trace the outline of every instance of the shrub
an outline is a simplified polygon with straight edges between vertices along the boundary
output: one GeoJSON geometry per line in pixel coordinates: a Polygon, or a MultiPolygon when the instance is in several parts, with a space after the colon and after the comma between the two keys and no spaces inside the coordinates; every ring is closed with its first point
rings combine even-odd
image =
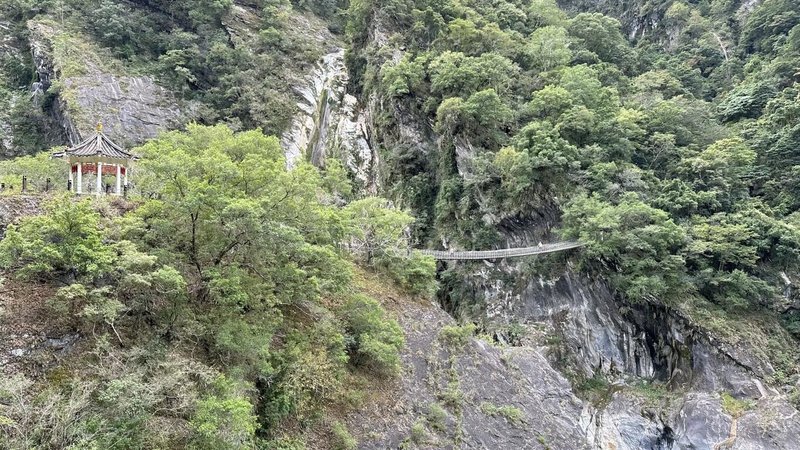
{"type": "Polygon", "coordinates": [[[346,426],[339,422],[336,422],[330,427],[333,434],[333,439],[332,444],[334,450],[355,450],[357,447],[357,441],[350,433],[346,426]]]}
{"type": "Polygon", "coordinates": [[[60,197],[45,206],[46,214],[41,216],[28,217],[18,225],[13,225],[7,230],[5,238],[0,243],[0,267],[17,269],[18,276],[26,278],[62,278],[70,282],[82,278],[91,278],[101,275],[109,269],[113,260],[113,252],[103,241],[103,235],[100,229],[100,215],[92,209],[90,200],[74,202],[69,197],[60,197]]]}
{"type": "Polygon", "coordinates": [[[359,260],[386,273],[412,294],[432,295],[436,288],[435,278],[436,266],[434,260],[417,252],[410,252],[407,232],[414,219],[405,212],[392,207],[387,200],[376,197],[370,197],[350,203],[341,211],[350,229],[348,248],[359,260]]]}
{"type": "Polygon", "coordinates": [[[418,420],[412,426],[410,434],[410,438],[413,443],[418,444],[424,444],[427,440],[427,433],[425,425],[422,421],[418,420]]]}
{"type": "Polygon", "coordinates": [[[429,404],[428,410],[426,414],[426,418],[430,427],[439,432],[446,432],[447,413],[442,406],[437,403],[429,404]]]}
{"type": "Polygon", "coordinates": [[[399,352],[404,343],[403,331],[397,321],[388,317],[382,306],[375,300],[364,296],[358,295],[347,302],[342,309],[341,315],[345,321],[352,340],[350,351],[351,359],[356,366],[366,367],[381,375],[396,375],[400,369],[400,359],[399,352]]]}
{"type": "Polygon", "coordinates": [[[504,405],[498,406],[488,402],[483,402],[480,406],[481,411],[485,414],[494,417],[500,416],[504,418],[513,425],[518,426],[524,424],[525,420],[524,412],[520,409],[511,405],[504,405]]]}
{"type": "Polygon", "coordinates": [[[446,389],[438,395],[439,399],[447,406],[453,410],[458,410],[461,406],[464,400],[464,394],[460,387],[458,380],[454,380],[449,382],[446,389]]]}
{"type": "Polygon", "coordinates": [[[406,256],[385,255],[378,259],[379,266],[408,293],[425,297],[429,297],[435,294],[437,287],[435,276],[436,272],[436,264],[433,258],[422,254],[418,252],[413,252],[406,256]]]}
{"type": "Polygon", "coordinates": [[[450,325],[442,328],[439,334],[439,339],[448,346],[455,349],[460,349],[465,347],[469,342],[476,330],[476,325],[469,323],[461,326],[457,325],[450,325]]]}
{"type": "Polygon", "coordinates": [[[750,400],[744,400],[738,399],[726,392],[720,393],[721,405],[725,412],[734,418],[740,418],[745,412],[754,408],[754,402],[750,400]]]}
{"type": "Polygon", "coordinates": [[[218,449],[222,450],[237,449],[248,449],[253,447],[256,431],[258,427],[257,420],[253,412],[253,406],[248,399],[236,391],[236,387],[234,383],[222,376],[215,382],[217,392],[199,401],[192,422],[196,435],[194,442],[194,448],[201,449],[218,449]]]}

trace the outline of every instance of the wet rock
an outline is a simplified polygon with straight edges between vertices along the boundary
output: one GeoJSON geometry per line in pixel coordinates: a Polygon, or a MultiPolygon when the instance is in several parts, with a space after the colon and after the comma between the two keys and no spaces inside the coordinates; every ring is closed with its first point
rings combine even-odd
{"type": "Polygon", "coordinates": [[[306,78],[296,82],[294,90],[299,100],[297,105],[300,112],[293,120],[288,130],[283,133],[281,141],[286,153],[287,163],[290,167],[305,159],[318,167],[324,167],[326,158],[338,158],[353,175],[358,182],[362,191],[374,193],[377,191],[377,154],[370,145],[368,118],[361,108],[356,98],[348,93],[347,86],[349,76],[344,60],[344,49],[336,45],[330,53],[326,54],[306,78]]]}

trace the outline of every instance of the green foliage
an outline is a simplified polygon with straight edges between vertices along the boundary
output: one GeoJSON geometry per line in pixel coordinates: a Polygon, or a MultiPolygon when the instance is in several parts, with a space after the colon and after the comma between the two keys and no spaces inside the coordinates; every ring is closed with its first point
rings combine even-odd
{"type": "Polygon", "coordinates": [[[458,379],[451,379],[448,383],[445,389],[437,394],[437,398],[441,401],[443,405],[449,408],[453,411],[459,411],[465,400],[464,392],[461,389],[458,379]]]}
{"type": "Polygon", "coordinates": [[[45,215],[30,218],[17,225],[9,227],[5,237],[0,244],[0,263],[6,269],[14,269],[17,276],[25,278],[52,278],[63,279],[69,282],[82,279],[92,279],[109,270],[112,262],[112,251],[103,241],[99,215],[92,207],[91,202],[87,200],[75,202],[66,197],[60,197],[47,204],[45,215]]]}
{"type": "Polygon", "coordinates": [[[510,88],[514,77],[518,74],[519,68],[510,60],[494,53],[487,53],[477,57],[467,56],[463,53],[447,51],[430,62],[431,92],[445,97],[456,96],[467,97],[479,91],[491,88],[500,93],[506,93],[510,88]]]}
{"type": "Polygon", "coordinates": [[[3,161],[0,161],[0,182],[5,184],[8,190],[13,185],[16,192],[21,191],[23,175],[27,178],[28,185],[27,189],[31,192],[56,191],[65,191],[68,166],[64,161],[51,158],[52,151],[41,152],[33,156],[25,156],[3,161]]]}
{"type": "Polygon", "coordinates": [[[264,443],[263,447],[268,450],[306,450],[307,448],[304,442],[300,439],[286,437],[284,438],[275,439],[264,443]]]}
{"type": "Polygon", "coordinates": [[[624,195],[618,204],[609,203],[597,196],[578,196],[567,207],[564,214],[564,231],[566,236],[577,239],[586,244],[586,259],[599,259],[604,265],[613,269],[611,276],[612,280],[628,298],[635,301],[655,297],[679,296],[681,292],[686,292],[684,259],[679,253],[686,243],[686,232],[672,220],[667,213],[652,207],[642,201],[633,193],[624,195]]]}
{"type": "Polygon", "coordinates": [[[529,65],[535,69],[542,72],[551,70],[565,65],[572,59],[572,52],[569,47],[570,42],[566,29],[554,26],[545,26],[534,31],[530,36],[527,44],[525,50],[530,60],[529,65]]]}
{"type": "Polygon", "coordinates": [[[620,32],[621,25],[618,20],[595,13],[580,13],[570,21],[568,29],[571,35],[575,36],[582,47],[595,55],[599,60],[615,64],[624,70],[628,69],[632,66],[634,55],[629,45],[620,32]]]}
{"type": "Polygon", "coordinates": [[[462,349],[468,344],[475,334],[476,325],[469,323],[464,325],[447,325],[442,328],[439,333],[439,339],[447,345],[455,349],[462,349]]]}
{"type": "Polygon", "coordinates": [[[428,436],[424,421],[418,420],[411,426],[410,436],[410,440],[414,443],[418,445],[424,444],[427,440],[428,436]]]}
{"type": "MultiPolygon", "coordinates": [[[[583,241],[579,267],[608,279],[613,289],[632,301],[673,300],[700,305],[692,312],[713,328],[729,325],[723,314],[782,313],[775,274],[781,269],[791,277],[798,270],[800,190],[800,103],[796,84],[800,47],[800,18],[792,0],[761,1],[748,15],[735,15],[735,2],[652,2],[638,11],[644,18],[664,14],[663,25],[637,36],[635,48],[624,39],[618,20],[587,12],[568,19],[553,0],[474,2],[353,0],[344,14],[351,93],[369,99],[374,121],[369,143],[380,150],[382,184],[392,201],[369,197],[342,208],[334,206],[353,197],[340,165],[331,164],[323,174],[304,163],[288,172],[278,141],[255,131],[236,134],[228,128],[189,126],[185,133],[168,133],[143,147],[136,210],[120,218],[98,217],[85,202],[62,201],[45,215],[11,227],[0,245],[1,265],[21,275],[66,283],[51,303],[79,324],[129,345],[154,334],[163,345],[197,346],[215,366],[227,367],[229,380],[257,381],[258,393],[219,393],[206,381],[192,386],[196,393],[182,405],[180,416],[196,447],[256,445],[246,424],[256,414],[263,436],[276,448],[300,446],[277,433],[284,421],[303,425],[341,392],[348,362],[381,374],[397,373],[403,334],[378,303],[353,294],[348,249],[359,262],[388,273],[407,291],[429,296],[435,289],[435,262],[410,251],[410,245],[485,248],[506,242],[505,234],[534,222],[561,224],[564,237],[583,241]],[[388,41],[374,39],[376,23],[390,32],[388,41]]],[[[61,30],[53,40],[59,73],[78,76],[88,70],[84,60],[108,70],[148,74],[196,105],[205,122],[283,132],[294,105],[285,71],[316,62],[320,55],[296,29],[293,15],[304,9],[332,18],[344,4],[337,1],[258,1],[249,33],[226,32],[241,18],[228,0],[150,1],[140,9],[118,0],[62,2],[11,0],[0,6],[15,39],[25,34],[21,24],[35,16],[61,30]]],[[[167,408],[141,386],[163,372],[153,371],[132,377],[90,376],[99,384],[67,392],[77,398],[103,398],[101,407],[87,401],[86,423],[57,423],[56,428],[79,430],[46,438],[43,426],[4,412],[0,422],[35,431],[34,446],[53,448],[186,448],[190,441],[145,434],[143,425],[167,408]]],[[[15,148],[42,150],[52,136],[48,117],[16,92],[31,82],[30,61],[1,57],[0,105],[17,105],[1,115],[14,132],[15,148]]],[[[63,168],[43,155],[0,163],[0,179],[16,179],[26,172],[38,190],[44,176],[63,187],[63,168]]],[[[451,266],[442,274],[444,299],[463,312],[475,297],[473,264],[451,266]]],[[[447,345],[463,348],[474,330],[449,326],[440,335],[447,345]]],[[[788,372],[794,353],[766,342],[781,378],[788,372]]],[[[432,409],[431,428],[443,431],[447,420],[432,409]]],[[[592,379],[585,388],[607,394],[614,388],[592,379]]],[[[456,383],[444,393],[446,402],[460,402],[456,383]]],[[[798,333],[796,313],[783,316],[787,328],[798,333]]]]}
{"type": "Polygon", "coordinates": [[[498,417],[497,416],[505,418],[511,424],[519,427],[525,424],[525,416],[522,410],[512,405],[503,405],[499,406],[488,402],[482,402],[479,407],[484,414],[494,417],[498,417]]]}
{"type": "Polygon", "coordinates": [[[429,425],[435,431],[442,433],[446,432],[447,428],[447,420],[448,416],[447,413],[443,407],[437,403],[433,403],[429,405],[426,414],[426,418],[429,425]]]}
{"type": "Polygon", "coordinates": [[[410,251],[410,243],[408,239],[408,230],[414,219],[405,212],[392,208],[387,200],[376,197],[368,197],[348,204],[342,211],[348,227],[351,231],[348,248],[357,258],[366,264],[380,269],[389,275],[411,294],[429,296],[434,293],[436,285],[435,276],[435,263],[432,258],[410,251]]]}
{"type": "MultiPolygon", "coordinates": [[[[77,393],[52,391],[42,394],[61,421],[56,426],[75,431],[50,438],[39,432],[27,442],[51,448],[224,448],[298,448],[298,442],[282,440],[279,431],[285,421],[307,424],[326,405],[343,400],[349,362],[369,376],[392,376],[400,372],[403,331],[378,302],[361,295],[352,283],[352,264],[346,243],[358,242],[372,249],[374,266],[398,271],[395,276],[411,291],[430,293],[435,270],[432,260],[409,252],[405,233],[413,218],[378,199],[366,199],[341,208],[335,203],[346,190],[333,164],[325,174],[303,163],[289,171],[277,140],[255,131],[236,134],[225,126],[209,127],[190,125],[186,132],[167,133],[135,151],[142,155],[136,175],[141,195],[128,201],[105,202],[56,197],[41,216],[29,217],[8,228],[0,246],[2,266],[24,278],[65,283],[48,303],[75,327],[96,339],[99,367],[86,368],[87,384],[76,384],[77,393]],[[149,389],[162,374],[165,382],[181,382],[189,392],[149,389]],[[159,420],[178,424],[183,431],[147,432],[159,420]],[[194,370],[207,363],[226,368],[226,374],[194,370]],[[164,353],[187,367],[160,368],[168,361],[164,353]],[[120,357],[118,343],[139,353],[120,357]],[[68,398],[80,394],[80,401],[73,405],[68,398]],[[180,352],[195,354],[187,361],[180,352]]],[[[0,438],[17,439],[19,429],[0,429],[0,438]]],[[[27,417],[31,429],[40,430],[44,426],[27,417]]],[[[4,422],[22,420],[4,413],[4,422]]]]}
{"type": "Polygon", "coordinates": [[[351,240],[350,248],[353,253],[360,256],[367,263],[372,263],[374,258],[379,258],[386,254],[402,252],[408,247],[404,234],[413,221],[412,217],[406,213],[390,207],[390,203],[386,200],[376,197],[369,197],[349,203],[343,210],[344,214],[350,225],[354,230],[351,240]]]}
{"type": "Polygon", "coordinates": [[[754,402],[750,400],[745,400],[737,399],[727,392],[723,392],[720,394],[722,409],[728,414],[734,418],[739,418],[747,411],[754,408],[755,406],[754,402]]]}
{"type": "Polygon", "coordinates": [[[358,444],[356,439],[351,435],[346,426],[339,422],[335,422],[331,427],[331,431],[333,434],[333,450],[355,450],[358,444]]]}
{"type": "Polygon", "coordinates": [[[763,108],[766,104],[775,94],[775,80],[763,80],[753,84],[741,84],[727,94],[723,100],[718,106],[718,110],[722,120],[727,121],[745,118],[755,118],[760,116],[763,108]]]}
{"type": "Polygon", "coordinates": [[[199,401],[191,422],[197,433],[195,440],[192,445],[196,448],[207,449],[241,449],[252,448],[257,428],[257,419],[253,412],[253,407],[248,398],[236,393],[236,388],[231,381],[222,377],[215,381],[215,390],[219,393],[215,395],[209,395],[199,401]]]}
{"type": "Polygon", "coordinates": [[[350,350],[351,354],[351,359],[355,365],[364,367],[380,375],[389,376],[398,374],[400,369],[400,359],[399,352],[404,343],[403,333],[399,325],[395,320],[388,317],[386,312],[377,301],[363,296],[355,296],[344,305],[340,313],[347,326],[352,342],[350,350]]]}
{"type": "Polygon", "coordinates": [[[187,434],[189,421],[198,402],[220,376],[217,371],[195,360],[190,360],[177,353],[166,353],[158,346],[146,348],[136,347],[126,350],[114,349],[105,338],[100,338],[80,374],[67,371],[63,379],[42,389],[40,382],[35,389],[32,381],[20,376],[0,379],[0,397],[9,407],[4,409],[3,414],[11,424],[0,427],[3,444],[13,448],[22,448],[32,444],[54,448],[100,448],[115,449],[138,448],[189,448],[187,434]],[[149,424],[158,422],[158,428],[149,424]]]}

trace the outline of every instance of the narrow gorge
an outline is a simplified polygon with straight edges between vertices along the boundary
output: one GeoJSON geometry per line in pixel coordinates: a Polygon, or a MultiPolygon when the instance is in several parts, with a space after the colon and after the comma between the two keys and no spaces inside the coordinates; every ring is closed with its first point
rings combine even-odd
{"type": "MultiPolygon", "coordinates": [[[[1,334],[3,376],[37,373],[37,382],[59,379],[64,361],[117,348],[136,364],[136,350],[204,360],[170,377],[207,381],[219,369],[214,398],[249,399],[253,431],[207,440],[185,437],[209,431],[210,416],[235,404],[203,409],[200,392],[189,394],[172,421],[183,423],[163,448],[194,442],[194,448],[343,449],[800,449],[800,361],[796,280],[800,278],[800,202],[796,188],[800,49],[800,17],[790,0],[616,2],[584,0],[322,1],[214,1],[106,0],[65,7],[61,3],[13,0],[14,7],[0,7],[0,156],[11,159],[77,143],[102,122],[109,137],[144,154],[145,207],[114,203],[98,208],[98,227],[126,267],[94,277],[91,294],[57,291],[56,282],[35,289],[37,296],[89,303],[126,283],[158,300],[122,299],[118,320],[103,319],[109,310],[63,314],[97,318],[92,326],[59,323],[63,337],[37,327],[1,334]],[[546,255],[487,260],[427,262],[436,289],[410,289],[425,271],[409,262],[412,248],[448,251],[497,250],[576,241],[583,247],[546,255]],[[374,354],[392,347],[391,324],[373,328],[353,322],[370,305],[368,297],[381,305],[367,316],[395,319],[404,337],[397,348],[398,370],[391,376],[372,376],[363,341],[380,334],[374,354]],[[381,208],[410,214],[408,221],[386,233],[395,216],[347,208],[379,196],[381,208]],[[219,234],[198,245],[197,216],[204,207],[221,215],[207,222],[219,234]],[[122,321],[156,341],[152,348],[114,327],[122,321]],[[118,19],[142,25],[126,37],[114,36],[118,19]],[[165,230],[173,219],[186,227],[171,243],[165,230]],[[232,243],[204,254],[196,248],[231,238],[232,243]],[[246,155],[256,145],[261,159],[250,172],[246,155]],[[46,343],[78,335],[64,350],[46,343]],[[199,187],[190,196],[183,191],[193,176],[199,187]],[[223,188],[213,184],[226,176],[237,181],[223,188]],[[126,279],[120,272],[148,269],[126,279]],[[106,327],[104,342],[91,335],[106,327]]],[[[9,279],[35,256],[13,240],[16,227],[46,206],[0,193],[0,231],[13,230],[0,260],[9,279]]],[[[168,362],[152,362],[152,372],[111,381],[94,397],[106,399],[170,369],[168,362]]],[[[6,392],[0,389],[0,438],[17,422],[3,410],[6,392]]],[[[0,319],[25,303],[0,296],[0,319]]],[[[115,427],[139,427],[125,410],[117,413],[115,427]]],[[[224,435],[230,423],[215,417],[213,436],[224,435]]],[[[0,181],[22,174],[0,164],[0,181]]],[[[54,280],[75,287],[76,274],[54,280]]],[[[9,293],[29,288],[14,278],[9,293]]],[[[170,396],[172,387],[142,397],[170,396]]],[[[108,448],[136,448],[136,440],[108,448]]],[[[154,411],[146,430],[162,418],[154,411]]]]}

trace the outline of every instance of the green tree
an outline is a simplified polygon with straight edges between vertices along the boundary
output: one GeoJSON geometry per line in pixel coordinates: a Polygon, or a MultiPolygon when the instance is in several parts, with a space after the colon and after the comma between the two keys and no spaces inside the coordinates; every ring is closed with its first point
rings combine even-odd
{"type": "Polygon", "coordinates": [[[199,449],[252,449],[255,442],[255,433],[258,428],[257,419],[253,411],[253,407],[248,398],[237,392],[234,383],[224,377],[220,377],[215,383],[215,390],[219,393],[209,395],[199,401],[191,423],[197,434],[191,447],[199,449]]]}
{"type": "Polygon", "coordinates": [[[685,280],[685,264],[683,253],[687,239],[685,231],[672,220],[666,212],[654,208],[644,203],[634,193],[628,193],[616,204],[606,202],[598,196],[579,196],[572,200],[565,210],[563,230],[565,237],[577,239],[586,244],[583,257],[585,261],[598,261],[608,272],[612,282],[629,300],[636,301],[658,298],[676,298],[690,289],[685,280]]]}
{"type": "Polygon", "coordinates": [[[398,374],[400,367],[399,351],[404,345],[402,330],[396,321],[387,317],[387,313],[375,300],[362,296],[356,296],[343,306],[341,314],[347,324],[349,332],[353,339],[351,348],[352,362],[358,366],[363,366],[380,374],[389,375],[398,374]]]}
{"type": "Polygon", "coordinates": [[[618,20],[596,13],[580,13],[571,20],[568,27],[569,33],[579,39],[583,47],[598,56],[601,61],[611,62],[626,70],[632,68],[634,54],[620,31],[621,25],[618,20]]]}
{"type": "Polygon", "coordinates": [[[530,61],[528,66],[538,71],[546,71],[566,65],[572,59],[572,53],[569,47],[569,41],[566,29],[554,26],[546,26],[537,29],[531,34],[525,47],[526,54],[530,61]]]}
{"type": "Polygon", "coordinates": [[[34,278],[55,279],[70,283],[76,280],[90,280],[105,273],[110,269],[113,259],[112,249],[103,242],[103,234],[100,227],[100,216],[93,208],[90,200],[75,202],[66,197],[59,197],[45,205],[46,214],[30,218],[17,225],[10,226],[0,244],[0,264],[7,269],[14,269],[17,275],[24,278],[34,278]]]}

